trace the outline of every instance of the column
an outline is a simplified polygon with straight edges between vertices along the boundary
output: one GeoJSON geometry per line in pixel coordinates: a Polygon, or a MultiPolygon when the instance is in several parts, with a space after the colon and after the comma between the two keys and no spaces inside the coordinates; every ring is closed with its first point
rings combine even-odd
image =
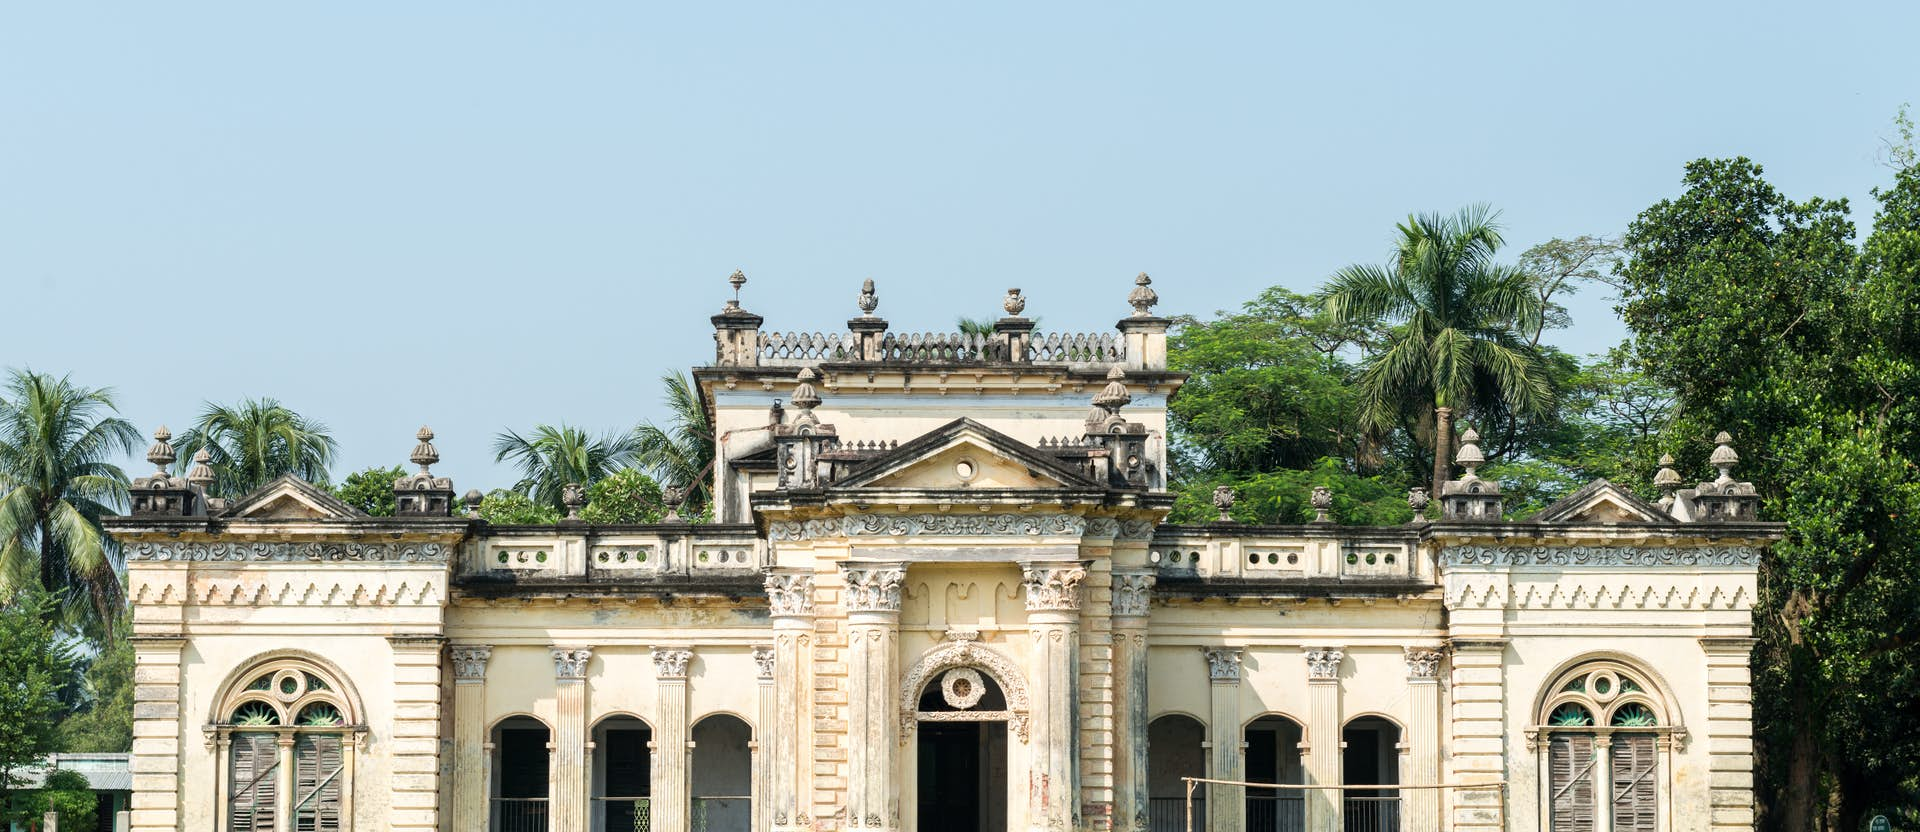
{"type": "Polygon", "coordinates": [[[658,722],[655,727],[652,760],[652,832],[686,832],[690,827],[688,764],[690,750],[687,673],[692,653],[690,648],[656,646],[651,650],[656,669],[658,722]]]}
{"type": "Polygon", "coordinates": [[[1146,642],[1152,589],[1156,579],[1151,573],[1121,573],[1114,575],[1112,596],[1115,712],[1119,722],[1116,732],[1115,828],[1129,832],[1146,832],[1149,820],[1148,737],[1148,671],[1146,642]]]}
{"type": "Polygon", "coordinates": [[[778,720],[777,712],[775,679],[776,649],[770,645],[753,647],[752,654],[758,670],[758,691],[756,721],[753,745],[752,832],[767,832],[772,829],[772,736],[778,720]]]}
{"type": "Polygon", "coordinates": [[[441,657],[446,638],[438,635],[396,635],[388,637],[395,669],[392,686],[393,723],[389,751],[390,766],[388,824],[390,829],[438,830],[439,826],[439,789],[441,718],[441,657]]]}
{"type": "MultiPolygon", "coordinates": [[[[187,639],[176,635],[136,635],[131,638],[135,655],[131,767],[133,791],[130,806],[130,825],[135,832],[172,832],[180,827],[180,809],[184,796],[180,773],[180,707],[181,655],[187,639]]],[[[225,771],[216,773],[215,780],[225,779],[225,771]]],[[[226,807],[220,806],[216,810],[224,814],[226,807]]],[[[202,794],[214,794],[210,787],[202,794]]]]}
{"type": "Polygon", "coordinates": [[[296,774],[295,736],[290,729],[283,727],[277,739],[277,764],[274,774],[276,781],[274,825],[276,832],[294,832],[295,826],[293,811],[297,783],[296,774]]]}
{"type": "Polygon", "coordinates": [[[1084,565],[1077,563],[1035,563],[1022,565],[1031,645],[1029,675],[1033,683],[1030,698],[1031,713],[1028,806],[1030,830],[1052,832],[1073,830],[1078,781],[1073,762],[1078,736],[1075,709],[1078,673],[1078,628],[1084,565]]]}
{"type": "MultiPolygon", "coordinates": [[[[1405,648],[1405,657],[1408,673],[1410,722],[1406,740],[1410,747],[1409,766],[1400,782],[1414,784],[1436,784],[1441,782],[1439,747],[1439,670],[1443,655],[1438,648],[1424,646],[1405,648]]],[[[1438,829],[1440,816],[1440,792],[1436,789],[1401,790],[1401,802],[1407,818],[1405,829],[1438,829]]]]}
{"type": "Polygon", "coordinates": [[[454,673],[454,732],[452,800],[453,829],[480,830],[488,825],[488,783],[486,777],[487,722],[484,697],[486,668],[492,649],[490,645],[453,645],[449,651],[454,673]]]}
{"type": "MultiPolygon", "coordinates": [[[[1240,730],[1240,691],[1243,650],[1235,647],[1205,649],[1209,673],[1210,703],[1207,776],[1214,779],[1243,780],[1243,737],[1240,730]]],[[[1206,790],[1207,832],[1239,832],[1244,826],[1244,787],[1208,783],[1206,790]]]]}
{"type": "Polygon", "coordinates": [[[898,681],[897,658],[898,624],[905,567],[898,563],[847,563],[841,565],[849,629],[847,665],[849,679],[848,720],[849,734],[847,828],[889,831],[900,827],[896,779],[899,724],[892,697],[898,681]]]}
{"type": "Polygon", "coordinates": [[[549,802],[550,829],[554,832],[586,832],[586,810],[588,782],[591,775],[586,758],[586,702],[585,679],[593,648],[555,646],[550,651],[555,665],[556,685],[556,718],[551,743],[549,802]]]}
{"type": "MultiPolygon", "coordinates": [[[[1338,674],[1344,657],[1344,647],[1311,647],[1305,651],[1309,672],[1309,717],[1307,729],[1308,751],[1305,768],[1308,782],[1314,784],[1337,785],[1342,783],[1342,731],[1338,674]]],[[[1343,793],[1337,790],[1305,789],[1307,828],[1315,832],[1340,832],[1342,825],[1343,793]]]]}
{"type": "Polygon", "coordinates": [[[774,629],[774,678],[776,717],[772,725],[771,788],[772,829],[788,832],[812,825],[803,812],[802,780],[812,772],[808,765],[803,772],[803,742],[807,720],[805,708],[812,698],[803,664],[809,659],[814,615],[814,578],[810,575],[793,572],[775,572],[765,580],[774,629]]]}
{"type": "MultiPolygon", "coordinates": [[[[1710,798],[1709,821],[1713,830],[1752,829],[1754,816],[1752,719],[1750,655],[1756,640],[1744,637],[1708,637],[1700,639],[1706,662],[1708,692],[1705,733],[1708,746],[1710,798]]],[[[1670,741],[1663,737],[1661,766],[1666,773],[1676,770],[1672,746],[1685,742],[1685,732],[1677,728],[1670,741]]]]}
{"type": "MultiPolygon", "coordinates": [[[[1451,640],[1451,701],[1450,782],[1471,783],[1490,782],[1506,778],[1507,770],[1504,749],[1504,638],[1457,639],[1451,640]]],[[[1494,790],[1454,790],[1449,797],[1454,832],[1500,829],[1500,794],[1494,790]]]]}

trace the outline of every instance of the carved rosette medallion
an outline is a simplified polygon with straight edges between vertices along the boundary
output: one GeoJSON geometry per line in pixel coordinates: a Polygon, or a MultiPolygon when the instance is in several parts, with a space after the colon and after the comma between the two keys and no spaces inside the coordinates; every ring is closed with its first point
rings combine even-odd
{"type": "Polygon", "coordinates": [[[1086,575],[1086,569],[1078,563],[1066,565],[1028,565],[1023,568],[1023,583],[1026,593],[1026,610],[1031,611],[1074,611],[1080,608],[1081,599],[1080,586],[1086,575]]]}
{"type": "Polygon", "coordinates": [[[766,577],[765,584],[773,616],[810,616],[814,614],[814,580],[812,575],[784,573],[776,573],[766,577]]]}
{"type": "Polygon", "coordinates": [[[863,565],[843,564],[841,568],[845,585],[845,603],[847,612],[898,612],[901,608],[901,587],[904,580],[905,568],[899,564],[883,564],[863,565]]]}
{"type": "Polygon", "coordinates": [[[1344,647],[1327,646],[1325,647],[1310,647],[1305,650],[1310,680],[1332,680],[1337,678],[1339,670],[1344,658],[1344,647]]]}
{"type": "Polygon", "coordinates": [[[1153,574],[1139,573],[1123,573],[1114,575],[1112,595],[1112,614],[1117,617],[1148,617],[1153,587],[1157,579],[1153,574]]]}
{"type": "Polygon", "coordinates": [[[455,645],[450,648],[450,659],[452,663],[456,680],[481,680],[485,678],[486,668],[492,649],[490,645],[455,645]]]}
{"type": "Polygon", "coordinates": [[[693,653],[691,649],[683,647],[667,647],[657,646],[652,648],[651,655],[656,667],[656,674],[658,679],[686,679],[689,662],[693,653]]]}
{"type": "Polygon", "coordinates": [[[758,675],[761,680],[770,680],[774,677],[776,654],[774,646],[755,646],[751,652],[758,669],[758,675]]]}
{"type": "Polygon", "coordinates": [[[1428,647],[1407,647],[1404,652],[1410,679],[1418,680],[1437,679],[1439,674],[1439,667],[1444,654],[1439,649],[1428,647]]]}
{"type": "Polygon", "coordinates": [[[554,647],[550,652],[554,662],[556,679],[563,680],[581,680],[585,678],[588,665],[592,655],[593,649],[589,647],[574,647],[570,648],[554,647]]]}
{"type": "Polygon", "coordinates": [[[979,703],[986,691],[986,686],[980,674],[975,669],[962,667],[949,670],[942,676],[941,687],[943,701],[948,705],[958,710],[967,710],[979,703]]]}
{"type": "Polygon", "coordinates": [[[1215,683],[1238,683],[1241,678],[1243,652],[1241,648],[1223,648],[1206,648],[1205,655],[1208,666],[1210,680],[1215,683]]]}

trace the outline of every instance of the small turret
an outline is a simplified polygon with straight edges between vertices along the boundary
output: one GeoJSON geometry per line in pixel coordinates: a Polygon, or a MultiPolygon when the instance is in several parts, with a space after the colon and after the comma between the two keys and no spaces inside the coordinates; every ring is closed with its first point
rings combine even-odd
{"type": "Polygon", "coordinates": [[[1729,433],[1722,431],[1715,438],[1716,448],[1708,461],[1719,471],[1715,481],[1698,483],[1693,493],[1693,519],[1699,522],[1749,522],[1757,519],[1758,497],[1753,483],[1736,481],[1730,473],[1740,458],[1731,445],[1732,439],[1729,433]]]}
{"type": "Polygon", "coordinates": [[[172,435],[168,428],[162,426],[153,433],[154,443],[147,451],[146,459],[157,467],[155,473],[149,476],[134,479],[129,488],[132,514],[146,516],[193,516],[196,512],[196,491],[188,480],[169,474],[168,469],[177,458],[176,451],[171,442],[172,435]]]}
{"type": "Polygon", "coordinates": [[[1481,479],[1477,475],[1477,468],[1485,463],[1485,458],[1478,444],[1481,436],[1470,426],[1461,436],[1455,463],[1465,468],[1465,474],[1460,478],[1443,483],[1441,496],[1442,520],[1456,522],[1498,522],[1503,519],[1502,498],[1499,482],[1481,479]]]}
{"type": "Polygon", "coordinates": [[[429,467],[441,459],[432,441],[435,435],[430,428],[423,426],[416,434],[417,443],[409,459],[420,468],[414,475],[398,478],[394,483],[395,517],[445,517],[451,515],[454,496],[453,484],[450,478],[434,477],[429,467]]]}

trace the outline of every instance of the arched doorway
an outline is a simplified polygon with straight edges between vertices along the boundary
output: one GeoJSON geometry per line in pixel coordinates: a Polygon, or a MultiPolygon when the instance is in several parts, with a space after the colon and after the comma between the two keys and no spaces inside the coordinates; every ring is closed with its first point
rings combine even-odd
{"type": "Polygon", "coordinates": [[[1008,725],[1013,716],[1006,693],[993,677],[976,668],[963,666],[946,669],[926,684],[916,705],[918,824],[919,832],[1006,832],[1008,765],[1008,725]]]}
{"type": "Polygon", "coordinates": [[[716,714],[702,719],[693,726],[691,736],[693,746],[690,772],[692,832],[752,832],[752,728],[740,718],[727,714],[716,714]]]}
{"type": "MultiPolygon", "coordinates": [[[[1343,784],[1390,787],[1399,783],[1401,730],[1395,722],[1376,716],[1363,716],[1348,722],[1342,733],[1344,748],[1342,755],[1343,784]]],[[[1351,789],[1344,792],[1343,816],[1345,832],[1399,832],[1401,816],[1400,790],[1392,788],[1351,789]]]]}
{"type": "MultiPolygon", "coordinates": [[[[1200,721],[1185,715],[1173,714],[1159,717],[1148,725],[1149,832],[1182,832],[1185,828],[1185,777],[1205,777],[1206,759],[1204,747],[1206,728],[1200,721]]],[[[1199,789],[1194,794],[1193,816],[1196,830],[1205,829],[1205,789],[1199,789]]]]}
{"type": "Polygon", "coordinates": [[[503,720],[494,727],[490,737],[492,749],[489,825],[492,832],[545,832],[549,828],[550,732],[545,724],[531,717],[515,716],[503,720]]]}
{"type": "Polygon", "coordinates": [[[211,718],[225,772],[218,785],[224,828],[233,832],[269,832],[274,829],[325,830],[344,828],[351,814],[354,737],[365,731],[358,701],[341,676],[316,657],[290,654],[255,661],[230,678],[211,718]]]}
{"type": "MultiPolygon", "coordinates": [[[[1292,784],[1305,783],[1300,747],[1303,737],[1303,728],[1290,718],[1278,715],[1266,715],[1251,721],[1245,730],[1245,779],[1249,782],[1292,784]]],[[[1305,828],[1305,803],[1303,790],[1296,789],[1257,788],[1249,787],[1246,791],[1246,832],[1302,832],[1305,828]]]]}
{"type": "Polygon", "coordinates": [[[651,826],[651,729],[645,722],[631,716],[617,715],[606,717],[595,724],[592,734],[593,747],[590,827],[593,832],[631,832],[651,826]]]}

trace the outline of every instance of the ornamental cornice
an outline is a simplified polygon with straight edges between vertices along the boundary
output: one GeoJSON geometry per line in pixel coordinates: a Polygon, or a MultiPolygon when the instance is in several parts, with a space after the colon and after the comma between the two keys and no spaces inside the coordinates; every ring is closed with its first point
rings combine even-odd
{"type": "Polygon", "coordinates": [[[555,674],[557,680],[583,680],[593,652],[591,647],[552,647],[550,653],[555,665],[555,674]]]}
{"type": "Polygon", "coordinates": [[[934,513],[893,514],[862,513],[833,518],[824,518],[801,521],[779,521],[769,524],[769,535],[773,541],[795,541],[821,538],[933,536],[1080,536],[1087,533],[1089,520],[1078,515],[1060,513],[1040,514],[992,513],[986,514],[934,513]]]}
{"type": "Polygon", "coordinates": [[[814,614],[814,579],[812,575],[796,573],[774,573],[765,578],[765,588],[769,598],[772,615],[776,617],[791,617],[810,616],[814,614]]]}
{"type": "Polygon", "coordinates": [[[1305,654],[1310,680],[1337,680],[1339,669],[1344,659],[1344,648],[1336,646],[1308,647],[1305,654]]]}
{"type": "Polygon", "coordinates": [[[437,542],[212,542],[138,541],[123,546],[128,562],[353,562],[446,563],[449,556],[449,546],[437,542]]]}
{"type": "Polygon", "coordinates": [[[686,680],[688,668],[693,652],[690,648],[654,646],[650,652],[656,667],[656,678],[663,680],[686,680]]]}
{"type": "Polygon", "coordinates": [[[901,608],[901,589],[905,573],[904,567],[898,563],[878,564],[843,564],[841,568],[845,589],[845,607],[848,612],[899,612],[901,608]]]}
{"type": "Polygon", "coordinates": [[[1463,545],[1446,547],[1442,552],[1442,563],[1450,567],[1473,566],[1508,566],[1639,567],[1683,566],[1758,567],[1761,548],[1752,546],[1717,546],[1695,547],[1669,546],[1540,546],[1463,545]]]}
{"type": "Polygon", "coordinates": [[[1204,648],[1204,654],[1208,667],[1210,681],[1214,683],[1238,683],[1241,678],[1243,652],[1242,648],[1226,647],[1204,648]]]}
{"type": "Polygon", "coordinates": [[[1028,611],[1077,611],[1081,604],[1080,586],[1086,575],[1086,569],[1078,563],[1069,565],[1030,564],[1023,566],[1023,583],[1026,594],[1025,606],[1028,611]]]}
{"type": "Polygon", "coordinates": [[[1145,617],[1149,615],[1152,590],[1156,582],[1156,576],[1148,573],[1120,573],[1114,575],[1112,593],[1112,614],[1117,617],[1145,617]]]}
{"type": "Polygon", "coordinates": [[[453,645],[450,649],[450,657],[456,680],[481,680],[485,678],[486,668],[491,655],[492,646],[488,645],[453,645]]]}

